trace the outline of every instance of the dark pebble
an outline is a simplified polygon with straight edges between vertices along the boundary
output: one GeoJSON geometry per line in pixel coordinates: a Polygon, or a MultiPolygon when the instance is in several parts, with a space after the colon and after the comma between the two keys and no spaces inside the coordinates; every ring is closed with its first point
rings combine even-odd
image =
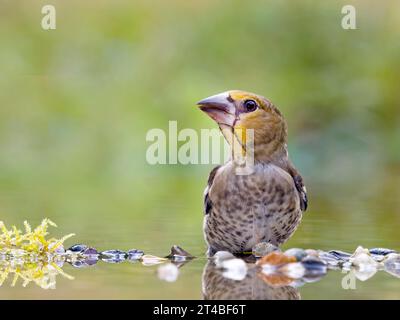
{"type": "Polygon", "coordinates": [[[96,264],[98,260],[96,259],[92,260],[92,259],[80,259],[71,263],[72,266],[76,268],[83,268],[91,266],[96,264]]]}
{"type": "Polygon", "coordinates": [[[132,249],[127,252],[128,258],[128,260],[139,260],[144,254],[145,253],[141,250],[136,249],[132,249]]]}
{"type": "Polygon", "coordinates": [[[327,264],[322,261],[314,257],[307,257],[301,261],[302,264],[305,268],[305,277],[309,278],[320,277],[326,274],[327,272],[327,264]]]}
{"type": "Polygon", "coordinates": [[[88,249],[88,246],[87,246],[83,244],[78,244],[74,245],[67,249],[67,251],[69,251],[73,253],[81,253],[87,249],[88,249]]]}
{"type": "Polygon", "coordinates": [[[385,256],[391,253],[395,253],[395,250],[393,250],[385,248],[373,248],[368,251],[373,255],[378,255],[385,256]]]}
{"type": "Polygon", "coordinates": [[[350,253],[345,252],[337,250],[332,250],[327,253],[329,253],[333,256],[340,260],[344,261],[348,261],[351,255],[350,253]]]}
{"type": "Polygon", "coordinates": [[[331,253],[322,251],[320,252],[319,252],[318,256],[322,261],[331,266],[336,266],[340,264],[343,260],[335,255],[331,253]]]}
{"type": "Polygon", "coordinates": [[[127,259],[127,253],[119,250],[108,250],[100,253],[100,257],[102,261],[112,263],[119,263],[127,259]]]}
{"type": "Polygon", "coordinates": [[[176,245],[175,245],[171,247],[170,253],[169,255],[165,257],[174,261],[184,261],[195,258],[192,255],[180,247],[176,245]]]}
{"type": "Polygon", "coordinates": [[[92,256],[93,254],[93,256],[98,255],[98,251],[94,248],[88,247],[90,248],[85,249],[82,253],[84,255],[88,255],[92,256]]]}

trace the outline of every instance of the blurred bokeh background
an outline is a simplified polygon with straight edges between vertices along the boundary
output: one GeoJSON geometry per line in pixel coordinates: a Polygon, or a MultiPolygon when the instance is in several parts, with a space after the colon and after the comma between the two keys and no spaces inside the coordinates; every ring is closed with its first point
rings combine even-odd
{"type": "MultiPolygon", "coordinates": [[[[289,151],[294,162],[303,175],[309,192],[310,206],[298,231],[285,247],[352,250],[358,245],[399,249],[400,201],[400,3],[396,1],[239,1],[186,1],[182,0],[158,1],[53,1],[0,0],[0,219],[8,225],[30,221],[34,226],[47,216],[59,225],[56,235],[73,232],[78,235],[72,241],[85,243],[104,249],[137,247],[154,254],[166,254],[172,244],[178,244],[197,256],[205,252],[202,234],[202,194],[211,165],[149,165],[146,161],[146,133],[153,128],[168,129],[168,121],[177,120],[179,129],[215,128],[214,124],[196,108],[195,102],[209,95],[230,89],[243,89],[261,94],[272,100],[283,112],[289,124],[289,151]],[[57,30],[44,31],[41,27],[41,7],[52,3],[57,9],[57,30]],[[357,8],[357,30],[344,30],[341,26],[341,7],[351,3],[357,8]]],[[[84,281],[76,280],[50,294],[36,289],[0,288],[0,298],[49,297],[200,298],[201,267],[194,267],[181,282],[165,285],[152,280],[153,271],[142,274],[113,266],[111,280],[105,271],[99,275],[85,271],[84,281]],[[135,275],[148,279],[128,286],[135,275]]],[[[375,281],[368,289],[344,292],[338,279],[303,288],[302,297],[344,297],[399,298],[400,280],[375,281]]]]}

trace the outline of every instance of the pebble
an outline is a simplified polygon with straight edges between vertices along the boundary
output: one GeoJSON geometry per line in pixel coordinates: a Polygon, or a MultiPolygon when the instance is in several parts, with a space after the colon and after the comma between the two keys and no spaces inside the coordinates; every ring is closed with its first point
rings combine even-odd
{"type": "Polygon", "coordinates": [[[140,260],[144,253],[142,250],[134,249],[132,249],[127,252],[128,256],[128,260],[132,261],[139,260],[140,260]]]}
{"type": "Polygon", "coordinates": [[[374,260],[378,262],[381,262],[386,259],[389,255],[394,254],[396,254],[396,251],[390,249],[384,248],[372,248],[374,249],[370,249],[369,252],[374,260]]]}
{"type": "Polygon", "coordinates": [[[343,260],[336,258],[338,257],[332,254],[333,253],[323,251],[319,251],[318,257],[325,263],[330,266],[338,266],[341,262],[342,264],[343,260]]]}
{"type": "Polygon", "coordinates": [[[169,282],[175,282],[177,279],[179,274],[179,270],[177,266],[172,263],[166,263],[168,264],[161,265],[157,270],[157,274],[159,279],[162,280],[169,282]]]}
{"type": "Polygon", "coordinates": [[[258,265],[262,265],[266,264],[275,266],[289,263],[293,262],[297,262],[297,261],[296,257],[286,255],[281,252],[274,251],[258,260],[257,263],[258,265]]]}
{"type": "Polygon", "coordinates": [[[303,277],[305,275],[306,271],[305,267],[304,266],[301,262],[295,262],[293,263],[289,263],[280,267],[279,267],[277,271],[292,279],[299,279],[303,277]]]}
{"type": "Polygon", "coordinates": [[[305,251],[308,256],[318,256],[318,251],[314,249],[306,249],[305,251]]]}
{"type": "Polygon", "coordinates": [[[392,253],[396,253],[396,251],[391,249],[383,248],[373,248],[368,251],[373,255],[380,255],[385,256],[392,253]]]}
{"type": "Polygon", "coordinates": [[[307,254],[305,250],[300,248],[292,248],[285,251],[284,254],[288,256],[294,256],[298,262],[299,261],[300,261],[307,256],[307,254]]]}
{"type": "Polygon", "coordinates": [[[252,248],[252,254],[256,257],[261,257],[265,256],[270,253],[276,251],[280,251],[280,249],[276,246],[270,243],[266,242],[262,242],[257,244],[252,248]]]}
{"type": "Polygon", "coordinates": [[[372,277],[377,272],[377,268],[375,266],[369,265],[362,265],[357,268],[354,268],[354,274],[357,279],[361,281],[365,281],[372,277]]]}
{"type": "Polygon", "coordinates": [[[78,268],[83,268],[91,266],[96,264],[98,260],[91,260],[77,259],[79,260],[74,260],[74,261],[70,263],[73,267],[78,268]]]}
{"type": "Polygon", "coordinates": [[[159,257],[152,255],[143,255],[141,259],[143,265],[148,266],[150,266],[158,264],[163,263],[169,259],[159,257]]]}
{"type": "Polygon", "coordinates": [[[191,255],[191,254],[180,247],[176,245],[175,245],[171,247],[170,254],[165,258],[171,259],[171,260],[180,262],[192,259],[195,257],[191,255]]]}
{"type": "Polygon", "coordinates": [[[222,261],[221,267],[225,270],[221,274],[226,278],[233,280],[240,281],[246,278],[248,268],[247,265],[242,259],[234,258],[235,259],[230,259],[222,261]]]}
{"type": "Polygon", "coordinates": [[[376,268],[378,263],[372,258],[370,253],[368,249],[364,249],[363,247],[359,246],[355,251],[350,257],[349,260],[352,264],[353,265],[358,267],[364,269],[376,268]]]}
{"type": "Polygon", "coordinates": [[[400,254],[389,254],[388,258],[387,259],[384,263],[384,270],[390,274],[396,277],[400,278],[400,254]]]}
{"type": "Polygon", "coordinates": [[[352,254],[343,251],[337,250],[332,250],[327,253],[329,253],[333,256],[337,258],[338,260],[343,261],[348,261],[351,255],[352,254]]]}
{"type": "Polygon", "coordinates": [[[324,276],[327,272],[328,268],[327,269],[327,264],[315,257],[311,256],[302,260],[301,262],[305,269],[305,275],[307,278],[311,278],[324,276]]]}
{"type": "Polygon", "coordinates": [[[217,251],[212,258],[213,259],[216,266],[217,267],[222,267],[222,262],[226,260],[233,259],[236,257],[231,253],[227,251],[217,251]]]}
{"type": "Polygon", "coordinates": [[[100,257],[102,261],[110,263],[119,263],[127,259],[127,253],[119,250],[108,250],[100,253],[100,257]]]}
{"type": "Polygon", "coordinates": [[[83,244],[77,244],[75,245],[74,245],[67,249],[66,253],[69,254],[71,253],[78,254],[82,252],[88,248],[89,247],[83,244]]]}
{"type": "Polygon", "coordinates": [[[98,252],[95,248],[89,247],[85,249],[82,253],[82,255],[87,256],[98,256],[98,252]]]}

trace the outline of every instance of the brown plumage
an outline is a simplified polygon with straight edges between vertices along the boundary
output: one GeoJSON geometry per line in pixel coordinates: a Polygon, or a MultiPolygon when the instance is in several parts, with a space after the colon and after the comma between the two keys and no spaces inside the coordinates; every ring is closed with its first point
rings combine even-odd
{"type": "Polygon", "coordinates": [[[280,245],[288,239],[296,229],[307,206],[307,197],[302,178],[289,159],[287,148],[287,128],[285,120],[280,112],[269,100],[255,94],[235,90],[222,93],[205,99],[199,102],[200,108],[217,122],[222,132],[232,149],[232,159],[223,165],[213,169],[210,174],[204,200],[205,209],[204,232],[210,255],[220,250],[227,250],[233,252],[251,251],[252,247],[259,242],[269,242],[276,245],[280,245]],[[251,155],[255,158],[250,174],[238,173],[239,160],[251,155]],[[250,149],[249,138],[245,133],[251,129],[253,133],[252,142],[255,146],[250,149]]]}

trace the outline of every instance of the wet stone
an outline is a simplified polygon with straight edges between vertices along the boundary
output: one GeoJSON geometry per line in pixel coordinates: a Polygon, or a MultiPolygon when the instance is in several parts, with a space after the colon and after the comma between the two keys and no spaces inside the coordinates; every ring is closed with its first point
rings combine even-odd
{"type": "Polygon", "coordinates": [[[166,262],[169,259],[165,258],[162,258],[157,256],[151,255],[143,255],[141,259],[143,265],[148,266],[150,266],[166,262]]]}
{"type": "Polygon", "coordinates": [[[325,263],[330,266],[337,266],[341,263],[343,263],[343,260],[339,258],[335,255],[328,252],[320,251],[318,255],[319,258],[325,263]]]}
{"type": "Polygon", "coordinates": [[[162,280],[169,282],[173,282],[177,280],[179,274],[179,270],[178,267],[171,263],[167,263],[169,264],[162,265],[158,268],[157,273],[159,279],[162,280]]]}
{"type": "Polygon", "coordinates": [[[384,262],[384,270],[394,276],[400,278],[400,254],[391,254],[387,257],[389,258],[384,262]]]}
{"type": "Polygon", "coordinates": [[[352,264],[354,266],[356,266],[363,270],[366,269],[370,270],[371,269],[376,269],[377,265],[377,262],[373,258],[370,253],[369,250],[359,246],[351,256],[349,260],[352,264]]]}
{"type": "Polygon", "coordinates": [[[76,260],[76,261],[71,262],[71,265],[76,268],[83,268],[88,266],[84,261],[80,260],[76,260]]]}
{"type": "Polygon", "coordinates": [[[383,248],[371,248],[373,249],[369,249],[369,252],[373,258],[375,260],[379,262],[380,262],[386,259],[386,257],[390,254],[396,253],[396,251],[391,249],[383,248]]]}
{"type": "Polygon", "coordinates": [[[284,254],[288,256],[294,256],[298,262],[299,261],[300,261],[307,256],[307,255],[306,251],[300,248],[292,248],[285,251],[284,254]]]}
{"type": "Polygon", "coordinates": [[[262,257],[267,255],[272,252],[276,251],[280,251],[280,249],[276,246],[270,243],[266,242],[262,242],[257,244],[252,248],[252,254],[256,257],[262,257]]]}
{"type": "Polygon", "coordinates": [[[85,249],[82,253],[82,255],[91,256],[96,256],[98,255],[98,251],[94,248],[89,247],[85,249]]]}
{"type": "Polygon", "coordinates": [[[289,263],[280,267],[278,270],[279,272],[292,279],[298,279],[302,278],[305,274],[306,270],[304,266],[301,262],[292,262],[294,263],[289,263]]]}
{"type": "Polygon", "coordinates": [[[87,249],[89,247],[83,244],[77,244],[75,245],[74,245],[67,249],[67,253],[77,253],[75,254],[81,253],[87,249]]]}
{"type": "Polygon", "coordinates": [[[171,247],[171,249],[170,254],[164,258],[170,259],[174,261],[184,261],[195,258],[191,254],[180,247],[176,245],[175,245],[171,247]]]}
{"type": "Polygon", "coordinates": [[[222,263],[221,267],[224,269],[222,273],[223,277],[233,280],[241,281],[242,280],[246,278],[248,268],[247,265],[242,259],[234,258],[235,259],[230,259],[222,261],[222,263]]]}
{"type": "Polygon", "coordinates": [[[383,255],[385,256],[391,253],[396,253],[396,251],[391,249],[383,248],[373,248],[368,251],[372,254],[379,255],[383,255]]]}
{"type": "Polygon", "coordinates": [[[100,257],[102,261],[110,263],[119,263],[126,260],[127,256],[127,253],[119,250],[108,250],[100,253],[100,257]]]}
{"type": "Polygon", "coordinates": [[[236,257],[231,253],[227,251],[219,251],[215,253],[212,259],[213,259],[216,266],[218,267],[222,267],[222,262],[226,260],[233,259],[236,257]]]}
{"type": "Polygon", "coordinates": [[[309,278],[316,277],[320,277],[326,274],[327,272],[327,267],[326,263],[315,257],[308,257],[304,259],[301,262],[305,269],[305,276],[309,278]]]}
{"type": "Polygon", "coordinates": [[[128,260],[132,261],[136,260],[140,260],[144,253],[142,250],[134,249],[132,249],[127,252],[128,258],[128,260]]]}
{"type": "Polygon", "coordinates": [[[327,253],[329,253],[333,256],[342,261],[348,261],[351,256],[351,254],[343,251],[337,250],[332,250],[327,253]]]}

